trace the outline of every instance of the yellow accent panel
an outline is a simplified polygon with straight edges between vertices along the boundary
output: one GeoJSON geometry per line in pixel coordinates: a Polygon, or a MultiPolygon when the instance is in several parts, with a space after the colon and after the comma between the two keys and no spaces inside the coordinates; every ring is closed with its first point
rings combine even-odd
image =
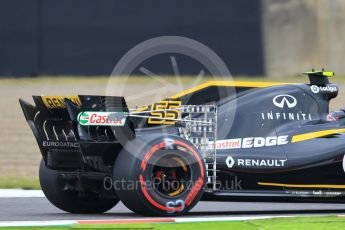
{"type": "MultiPolygon", "coordinates": [[[[226,81],[208,81],[197,86],[187,89],[176,94],[168,98],[170,98],[175,99],[189,94],[212,86],[234,87],[241,87],[258,88],[262,88],[275,86],[286,85],[295,84],[293,83],[287,83],[281,82],[283,83],[277,82],[246,82],[226,81]]],[[[135,112],[139,112],[147,110],[149,108],[146,106],[136,110],[135,112]]]]}
{"type": "Polygon", "coordinates": [[[246,82],[226,81],[209,81],[199,85],[183,91],[172,96],[169,98],[178,98],[183,96],[212,86],[237,87],[244,87],[261,88],[275,86],[293,84],[291,83],[287,83],[267,82],[246,82]]]}
{"type": "Polygon", "coordinates": [[[281,187],[294,188],[330,188],[341,189],[345,189],[345,185],[340,185],[322,184],[290,184],[276,183],[272,183],[258,182],[258,185],[265,186],[281,187]]]}
{"type": "Polygon", "coordinates": [[[323,76],[329,77],[333,77],[334,76],[334,72],[328,71],[324,71],[323,74],[323,76]]]}
{"type": "Polygon", "coordinates": [[[45,106],[50,109],[62,109],[67,107],[63,101],[64,98],[66,98],[70,100],[74,103],[78,105],[80,105],[81,104],[78,96],[41,96],[41,98],[45,106]]]}
{"type": "Polygon", "coordinates": [[[312,139],[326,136],[333,135],[331,134],[344,133],[345,131],[345,129],[335,129],[331,130],[326,130],[314,132],[302,134],[296,135],[292,137],[292,139],[291,143],[295,143],[312,139]]]}
{"type": "Polygon", "coordinates": [[[180,117],[180,112],[179,108],[181,107],[181,101],[177,100],[163,100],[158,102],[151,105],[151,109],[153,111],[150,113],[150,117],[147,122],[148,124],[159,125],[172,125],[176,123],[177,122],[171,119],[179,119],[180,117]],[[160,118],[158,119],[155,118],[160,118]]]}

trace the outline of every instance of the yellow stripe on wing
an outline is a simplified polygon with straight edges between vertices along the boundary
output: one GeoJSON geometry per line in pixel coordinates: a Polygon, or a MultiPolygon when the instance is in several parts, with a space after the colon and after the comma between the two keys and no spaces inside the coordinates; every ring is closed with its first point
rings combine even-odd
{"type": "Polygon", "coordinates": [[[343,128],[341,129],[324,130],[322,131],[313,132],[302,134],[296,135],[292,137],[291,143],[295,143],[312,139],[322,137],[331,135],[341,133],[345,133],[345,128],[343,128]]]}
{"type": "Polygon", "coordinates": [[[81,103],[80,100],[78,96],[41,96],[42,101],[46,108],[51,109],[62,109],[66,108],[66,106],[63,100],[66,98],[78,105],[82,104],[81,103]]]}

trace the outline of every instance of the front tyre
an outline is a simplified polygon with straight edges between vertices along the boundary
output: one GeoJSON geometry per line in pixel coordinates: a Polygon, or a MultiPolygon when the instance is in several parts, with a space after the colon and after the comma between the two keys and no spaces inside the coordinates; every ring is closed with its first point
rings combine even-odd
{"type": "Polygon", "coordinates": [[[165,137],[142,137],[133,141],[129,142],[119,155],[115,163],[113,176],[115,189],[119,198],[124,204],[128,208],[136,213],[148,216],[175,216],[184,214],[194,207],[201,197],[203,193],[203,189],[205,182],[205,168],[203,160],[195,147],[187,141],[177,136],[170,135],[165,137]]]}
{"type": "Polygon", "coordinates": [[[80,198],[77,191],[64,190],[64,184],[58,176],[58,171],[47,168],[44,161],[41,160],[39,172],[39,177],[40,183],[42,190],[46,197],[53,205],[62,210],[67,212],[74,213],[81,213],[85,214],[90,213],[102,213],[107,211],[111,209],[118,203],[119,199],[110,199],[100,198],[95,194],[89,193],[80,198]]]}

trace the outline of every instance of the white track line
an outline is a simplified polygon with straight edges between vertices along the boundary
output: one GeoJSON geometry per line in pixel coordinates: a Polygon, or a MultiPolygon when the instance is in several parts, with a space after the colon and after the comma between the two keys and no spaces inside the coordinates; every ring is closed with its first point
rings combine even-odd
{"type": "Polygon", "coordinates": [[[40,197],[44,197],[44,195],[42,191],[40,190],[32,190],[14,189],[0,189],[0,198],[27,198],[40,197]]]}
{"type": "Polygon", "coordinates": [[[71,225],[76,223],[76,221],[68,220],[58,220],[56,221],[14,221],[0,222],[0,227],[26,227],[43,226],[60,226],[71,225]]]}
{"type": "MultiPolygon", "coordinates": [[[[147,218],[140,218],[136,219],[114,219],[92,220],[67,220],[45,221],[0,221],[0,227],[20,227],[25,226],[29,227],[34,226],[61,226],[77,224],[80,225],[88,225],[92,226],[92,224],[119,224],[124,223],[128,224],[133,223],[150,223],[147,218]]],[[[256,220],[263,219],[282,218],[293,217],[291,216],[243,216],[241,217],[213,217],[207,218],[209,217],[201,218],[168,218],[168,219],[172,220],[167,222],[171,223],[184,223],[214,221],[212,222],[221,221],[237,221],[256,220]]],[[[149,218],[153,223],[159,223],[160,218],[149,218]]],[[[166,219],[162,219],[162,223],[167,223],[166,219]]]]}

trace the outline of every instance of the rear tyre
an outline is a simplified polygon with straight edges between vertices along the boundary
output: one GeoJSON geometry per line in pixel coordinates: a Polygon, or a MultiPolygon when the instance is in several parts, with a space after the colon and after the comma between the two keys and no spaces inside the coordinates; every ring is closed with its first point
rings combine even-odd
{"type": "Polygon", "coordinates": [[[203,189],[205,182],[205,167],[201,156],[192,144],[179,137],[170,135],[166,137],[146,137],[129,142],[119,155],[115,163],[113,176],[115,189],[118,197],[124,204],[128,208],[138,214],[149,216],[175,216],[184,214],[194,207],[201,197],[203,193],[203,189]]]}
{"type": "Polygon", "coordinates": [[[119,201],[118,199],[112,199],[98,198],[97,194],[89,193],[83,197],[79,197],[78,192],[68,190],[64,192],[64,184],[58,176],[58,171],[50,169],[46,167],[45,162],[41,160],[39,172],[39,177],[40,183],[42,190],[46,197],[53,205],[62,210],[67,212],[74,213],[102,213],[107,211],[113,208],[119,201]]]}

